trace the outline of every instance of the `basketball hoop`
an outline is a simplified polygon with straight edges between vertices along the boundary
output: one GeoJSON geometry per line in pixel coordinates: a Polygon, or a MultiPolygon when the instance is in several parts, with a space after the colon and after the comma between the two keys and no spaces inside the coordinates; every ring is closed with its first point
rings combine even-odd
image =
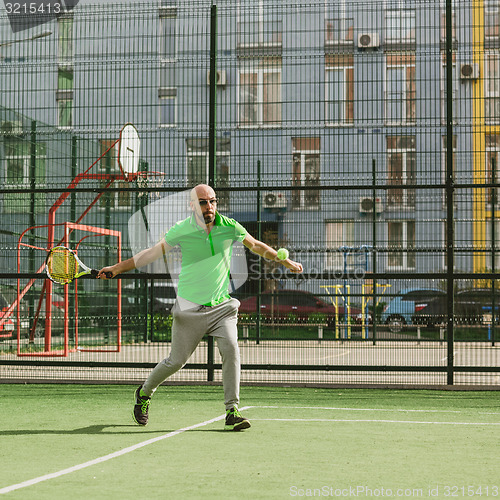
{"type": "Polygon", "coordinates": [[[161,196],[161,191],[154,191],[154,188],[162,188],[165,184],[166,174],[162,172],[156,171],[141,171],[134,174],[132,180],[136,180],[137,186],[142,189],[138,193],[138,197],[141,198],[149,194],[150,200],[158,200],[161,196]]]}

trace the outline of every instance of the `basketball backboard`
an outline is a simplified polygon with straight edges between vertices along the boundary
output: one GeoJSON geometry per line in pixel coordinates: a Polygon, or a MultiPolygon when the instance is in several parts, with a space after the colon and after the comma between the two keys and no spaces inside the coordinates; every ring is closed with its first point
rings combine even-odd
{"type": "Polygon", "coordinates": [[[118,163],[123,175],[129,179],[138,171],[140,154],[140,139],[136,128],[133,124],[129,123],[124,125],[120,133],[118,152],[118,163]]]}

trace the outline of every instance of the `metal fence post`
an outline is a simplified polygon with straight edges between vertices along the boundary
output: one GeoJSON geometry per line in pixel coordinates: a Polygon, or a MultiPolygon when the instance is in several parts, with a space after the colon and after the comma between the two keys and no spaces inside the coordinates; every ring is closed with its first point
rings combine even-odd
{"type": "Polygon", "coordinates": [[[454,381],[454,277],[454,183],[453,160],[453,135],[454,131],[453,122],[453,67],[452,0],[446,0],[446,127],[447,131],[446,166],[446,177],[445,186],[447,210],[446,230],[447,238],[446,258],[447,264],[447,381],[447,385],[453,385],[454,381]]]}
{"type": "MultiPolygon", "coordinates": [[[[256,307],[256,343],[260,344],[261,326],[261,316],[260,316],[262,297],[262,263],[260,258],[257,262],[258,268],[258,283],[256,307]]],[[[260,242],[262,240],[261,205],[261,161],[257,159],[257,238],[260,242]]]]}
{"type": "MultiPolygon", "coordinates": [[[[491,177],[493,185],[491,189],[491,263],[491,272],[496,273],[496,241],[495,218],[495,211],[497,203],[497,196],[495,184],[497,177],[496,158],[492,158],[491,163],[491,177]]],[[[492,287],[491,310],[492,316],[491,325],[491,329],[489,333],[489,339],[494,347],[495,341],[495,335],[496,303],[496,285],[495,280],[493,277],[491,281],[492,287]]]]}
{"type": "MultiPolygon", "coordinates": [[[[71,178],[74,179],[78,174],[77,169],[78,171],[78,136],[73,135],[71,139],[71,178]]],[[[70,196],[70,221],[76,221],[77,218],[76,214],[77,206],[76,193],[72,192],[70,196]]],[[[70,340],[75,341],[76,333],[76,329],[75,318],[73,314],[69,314],[68,323],[69,336],[70,340]]],[[[69,310],[74,311],[76,306],[75,299],[75,295],[71,294],[69,297],[69,310]]],[[[72,249],[76,243],[76,235],[74,231],[70,234],[68,244],[72,249]]]]}
{"type": "Polygon", "coordinates": [[[377,293],[377,279],[375,275],[377,271],[377,267],[376,232],[376,160],[372,158],[372,193],[373,201],[372,224],[372,260],[373,286],[372,291],[373,295],[372,302],[373,307],[372,310],[373,344],[374,346],[376,343],[376,330],[377,326],[376,315],[377,293]]]}
{"type": "MultiPolygon", "coordinates": [[[[30,148],[30,226],[33,227],[36,225],[36,196],[35,192],[36,184],[36,147],[37,123],[33,119],[31,123],[30,140],[31,141],[30,148]]],[[[35,234],[35,230],[30,230],[29,241],[32,246],[29,251],[29,272],[34,273],[36,269],[35,264],[36,255],[34,247],[36,243],[35,234]]],[[[29,300],[28,305],[30,313],[30,317],[34,314],[35,300],[33,294],[32,294],[29,300]]]]}
{"type": "MultiPolygon", "coordinates": [[[[217,73],[217,6],[212,4],[210,12],[210,78],[209,82],[210,86],[209,91],[209,161],[208,182],[215,190],[216,186],[216,95],[217,73]]],[[[209,382],[214,380],[214,339],[210,335],[207,340],[207,379],[209,382]]]]}

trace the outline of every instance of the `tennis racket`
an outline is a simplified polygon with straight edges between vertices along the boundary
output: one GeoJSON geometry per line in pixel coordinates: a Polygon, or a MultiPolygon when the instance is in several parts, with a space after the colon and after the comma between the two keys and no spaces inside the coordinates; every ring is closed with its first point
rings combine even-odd
{"type": "MultiPolygon", "coordinates": [[[[74,251],[64,246],[55,246],[50,251],[46,260],[46,273],[48,278],[55,283],[62,284],[67,284],[85,275],[90,275],[95,278],[97,278],[99,271],[88,267],[79,259],[74,251]]],[[[106,278],[112,278],[112,273],[107,271],[106,278]]]]}

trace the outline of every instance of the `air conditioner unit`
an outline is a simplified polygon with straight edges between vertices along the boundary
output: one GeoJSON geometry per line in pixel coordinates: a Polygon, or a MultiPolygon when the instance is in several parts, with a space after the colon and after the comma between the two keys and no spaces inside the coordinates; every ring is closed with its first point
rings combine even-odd
{"type": "Polygon", "coordinates": [[[375,48],[379,47],[380,44],[379,35],[378,33],[359,33],[358,36],[358,48],[375,48]]]}
{"type": "MultiPolygon", "coordinates": [[[[217,71],[216,84],[218,86],[225,86],[226,84],[226,71],[224,70],[219,70],[217,71]]],[[[207,85],[210,85],[210,71],[208,71],[207,74],[207,85]]]]}
{"type": "Polygon", "coordinates": [[[476,62],[471,64],[467,63],[465,64],[461,64],[460,69],[460,78],[464,80],[475,79],[479,78],[479,66],[476,62]]]}
{"type": "Polygon", "coordinates": [[[361,197],[359,203],[359,213],[373,213],[375,208],[375,213],[380,213],[383,211],[383,207],[382,203],[381,198],[377,197],[375,199],[375,204],[373,197],[361,197]]]}
{"type": "Polygon", "coordinates": [[[287,204],[286,196],[284,192],[275,191],[269,192],[264,192],[262,196],[263,204],[263,208],[286,208],[287,204]]]}
{"type": "Polygon", "coordinates": [[[13,136],[18,136],[23,135],[23,127],[21,121],[2,121],[0,124],[0,133],[4,135],[13,136]]]}

